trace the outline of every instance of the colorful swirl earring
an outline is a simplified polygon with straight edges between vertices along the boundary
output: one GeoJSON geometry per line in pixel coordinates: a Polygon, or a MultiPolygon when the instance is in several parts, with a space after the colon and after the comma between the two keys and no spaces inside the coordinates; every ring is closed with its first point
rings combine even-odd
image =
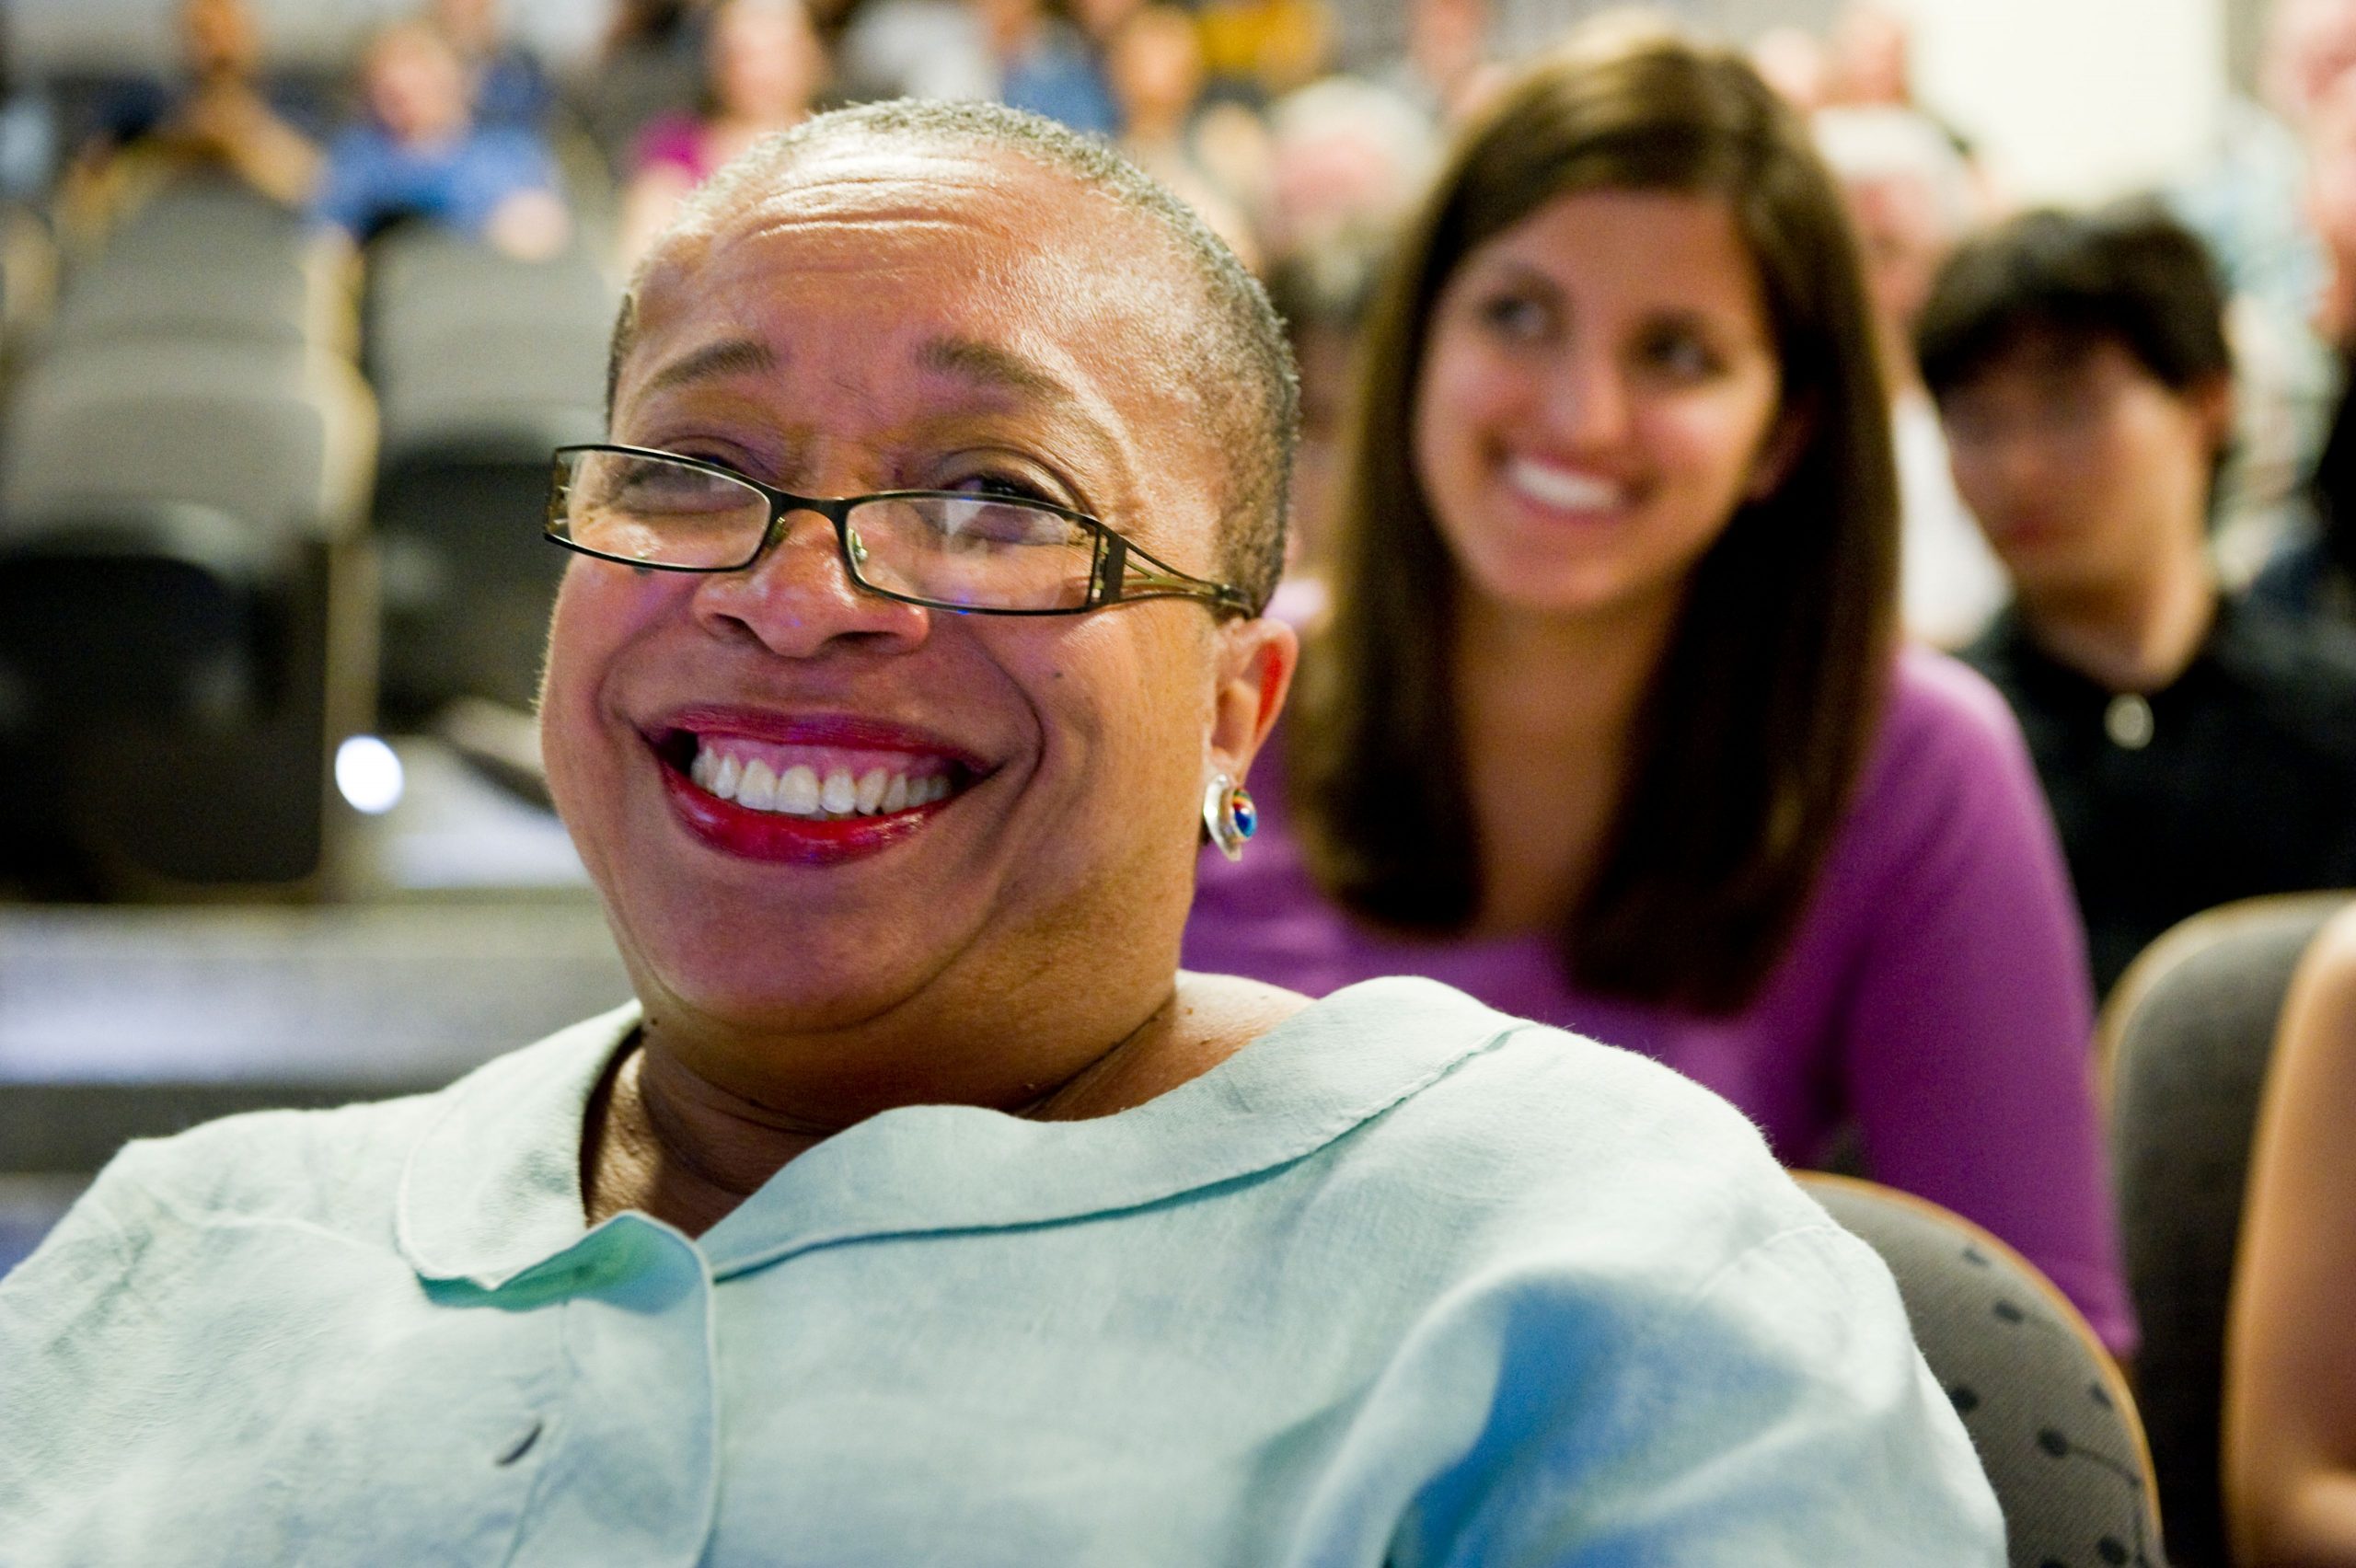
{"type": "Polygon", "coordinates": [[[1249,792],[1229,775],[1221,773],[1214,777],[1206,790],[1202,817],[1211,841],[1230,861],[1240,861],[1245,843],[1256,833],[1257,813],[1249,792]]]}

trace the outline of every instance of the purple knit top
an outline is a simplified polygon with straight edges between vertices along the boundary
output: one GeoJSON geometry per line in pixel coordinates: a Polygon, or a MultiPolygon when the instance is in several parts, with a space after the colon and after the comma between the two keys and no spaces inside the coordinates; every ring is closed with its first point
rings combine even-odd
{"type": "Polygon", "coordinates": [[[1753,1118],[1784,1162],[1804,1167],[1821,1159],[1842,1127],[1854,1124],[1874,1179],[1926,1197],[1978,1222],[2028,1257],[2079,1307],[2108,1346],[2124,1355],[2134,1343],[2090,1073],[2092,1005],[2084,939],[2046,805],[2013,718],[1995,691],[1959,663],[1922,649],[1901,653],[1881,730],[1790,950],[1746,1011],[1717,1019],[1580,992],[1565,975],[1553,935],[1421,941],[1370,928],[1344,913],[1315,887],[1288,825],[1276,751],[1265,752],[1253,773],[1262,825],[1239,865],[1206,850],[1183,953],[1186,968],[1253,976],[1317,997],[1377,974],[1415,974],[1448,983],[1495,1007],[1649,1055],[1718,1092],[1753,1118]]]}

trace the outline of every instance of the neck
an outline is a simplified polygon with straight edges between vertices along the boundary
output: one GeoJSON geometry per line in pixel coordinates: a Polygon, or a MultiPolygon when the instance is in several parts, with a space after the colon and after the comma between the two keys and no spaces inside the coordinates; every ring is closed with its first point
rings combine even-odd
{"type": "Polygon", "coordinates": [[[1618,811],[1634,721],[1676,624],[1680,594],[1653,604],[1605,616],[1534,617],[1490,605],[1468,605],[1461,622],[1455,671],[1467,792],[1476,831],[1481,894],[1474,932],[1497,936],[1557,928],[1593,876],[1618,811]]]}
{"type": "Polygon", "coordinates": [[[1456,670],[1459,705],[1468,726],[1505,730],[1526,739],[1568,744],[1592,755],[1598,747],[1616,759],[1676,625],[1681,594],[1599,615],[1556,616],[1529,613],[1467,593],[1458,617],[1456,670]]]}
{"type": "Polygon", "coordinates": [[[2149,573],[2136,582],[2106,584],[2085,592],[2023,593],[2020,609],[2031,636],[2053,659],[2115,692],[2150,692],[2169,686],[2191,662],[2213,622],[2218,594],[2206,561],[2196,550],[2156,558],[2149,573]]]}
{"type": "MultiPolygon", "coordinates": [[[[594,1224],[624,1209],[639,1209],[700,1236],[801,1154],[865,1117],[907,1104],[970,1104],[1043,1121],[1079,1120],[1117,1113],[1157,1097],[1207,1070],[1302,1005],[1306,999],[1264,986],[1220,977],[1181,975],[1124,1031],[1074,1048],[1039,1076],[1008,1075],[997,1094],[977,1093],[976,1085],[908,1084],[879,1101],[865,1084],[855,1087],[825,1109],[813,1110],[808,1094],[750,1092],[699,1067],[693,1044],[650,1022],[597,1090],[584,1125],[582,1180],[588,1218],[594,1224]]],[[[807,1057],[807,1049],[779,1047],[781,1058],[807,1057]]]]}

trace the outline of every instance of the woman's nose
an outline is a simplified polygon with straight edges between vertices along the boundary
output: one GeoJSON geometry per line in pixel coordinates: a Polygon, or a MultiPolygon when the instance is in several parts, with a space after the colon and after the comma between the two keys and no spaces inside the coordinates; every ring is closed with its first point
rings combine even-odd
{"type": "Polygon", "coordinates": [[[748,569],[705,576],[695,595],[695,613],[705,625],[722,635],[748,635],[770,651],[788,658],[807,658],[853,646],[884,652],[909,651],[923,644],[930,633],[932,611],[864,589],[853,580],[843,559],[839,536],[828,518],[799,509],[780,517],[769,546],[748,569]]]}
{"type": "Polygon", "coordinates": [[[1568,444],[1588,448],[1609,446],[1626,438],[1632,415],[1629,390],[1621,367],[1606,353],[1582,347],[1575,349],[1555,362],[1543,387],[1543,415],[1550,432],[1568,444]]]}

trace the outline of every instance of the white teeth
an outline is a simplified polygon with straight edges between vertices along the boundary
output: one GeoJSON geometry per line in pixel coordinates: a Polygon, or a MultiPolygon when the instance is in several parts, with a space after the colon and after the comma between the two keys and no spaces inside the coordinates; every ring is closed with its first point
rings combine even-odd
{"type": "Polygon", "coordinates": [[[753,810],[811,817],[888,814],[921,807],[948,797],[953,790],[949,777],[939,774],[914,779],[878,766],[855,778],[848,767],[833,767],[822,779],[812,766],[798,763],[779,773],[764,759],[745,760],[716,747],[699,747],[687,770],[694,783],[710,793],[753,810]]]}
{"type": "Polygon", "coordinates": [[[1588,511],[1611,510],[1626,503],[1624,487],[1591,475],[1576,473],[1520,458],[1509,463],[1506,473],[1508,483],[1542,504],[1568,510],[1588,511]]]}
{"type": "Polygon", "coordinates": [[[770,810],[774,804],[777,790],[777,778],[766,761],[756,759],[744,767],[735,796],[736,803],[756,810],[770,810]]]}
{"type": "Polygon", "coordinates": [[[820,810],[821,791],[814,770],[805,765],[794,765],[780,778],[775,802],[775,810],[794,814],[814,815],[820,810]]]}

